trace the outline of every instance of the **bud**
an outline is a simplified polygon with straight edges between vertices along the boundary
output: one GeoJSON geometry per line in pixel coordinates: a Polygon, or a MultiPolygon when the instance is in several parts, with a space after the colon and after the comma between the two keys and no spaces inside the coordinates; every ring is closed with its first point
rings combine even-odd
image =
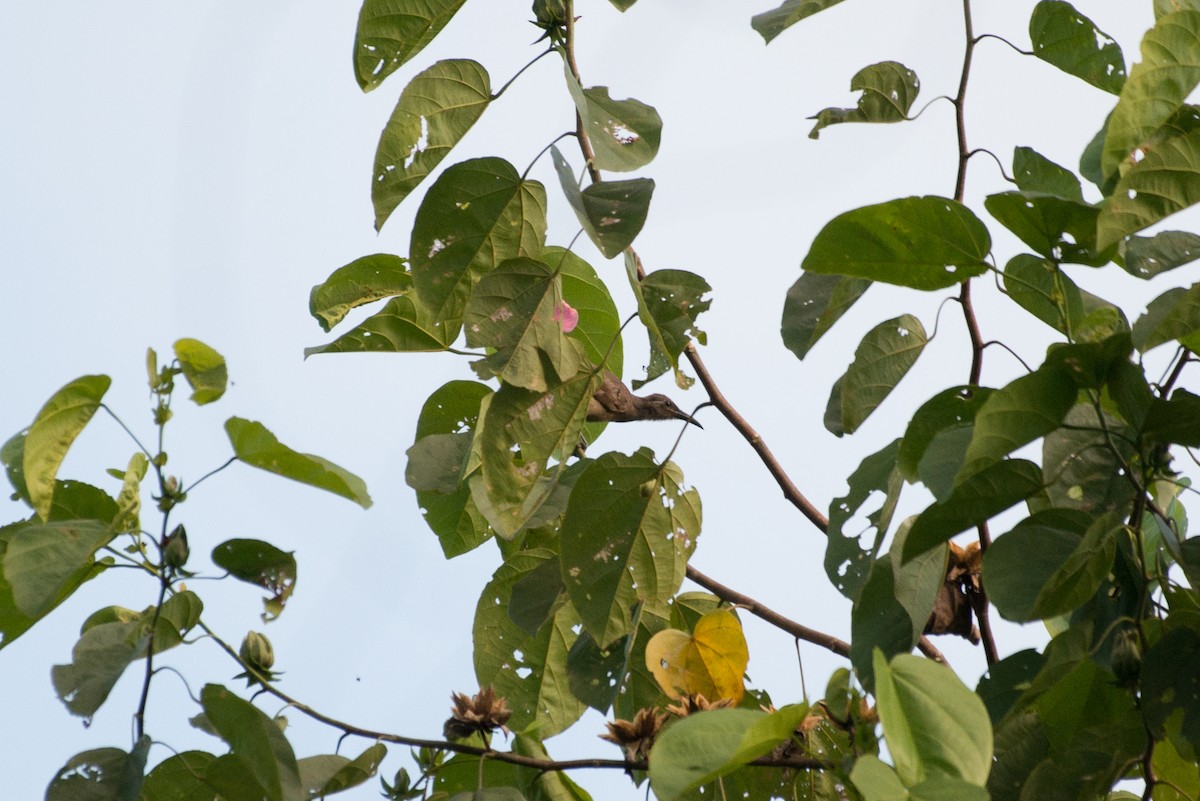
{"type": "Polygon", "coordinates": [[[180,523],[166,538],[163,550],[163,559],[165,564],[172,569],[179,570],[187,563],[190,553],[185,527],[180,523]]]}
{"type": "Polygon", "coordinates": [[[567,23],[567,12],[565,0],[534,0],[532,10],[540,27],[561,27],[567,23]]]}
{"type": "Polygon", "coordinates": [[[1121,686],[1127,687],[1133,685],[1139,677],[1142,658],[1141,649],[1136,627],[1131,626],[1124,626],[1115,633],[1110,659],[1110,665],[1121,686]]]}
{"type": "Polygon", "coordinates": [[[268,673],[274,664],[273,648],[267,637],[260,633],[251,631],[247,633],[240,647],[239,654],[243,661],[250,667],[262,673],[268,673]]]}

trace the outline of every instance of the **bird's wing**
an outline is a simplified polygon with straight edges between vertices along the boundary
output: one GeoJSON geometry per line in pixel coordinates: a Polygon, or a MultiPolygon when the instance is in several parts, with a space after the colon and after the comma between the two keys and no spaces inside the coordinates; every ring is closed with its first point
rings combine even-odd
{"type": "Polygon", "coordinates": [[[602,420],[621,421],[632,419],[636,411],[632,394],[614,374],[606,371],[603,382],[594,394],[588,409],[588,419],[602,420]]]}

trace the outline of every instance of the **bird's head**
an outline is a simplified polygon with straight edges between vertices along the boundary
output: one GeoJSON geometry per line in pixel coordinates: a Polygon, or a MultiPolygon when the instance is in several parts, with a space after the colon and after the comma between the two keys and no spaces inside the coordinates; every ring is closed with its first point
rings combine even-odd
{"type": "Polygon", "coordinates": [[[680,419],[703,429],[702,425],[693,417],[682,410],[668,397],[662,394],[652,394],[640,399],[642,408],[647,419],[665,420],[670,419],[680,419]]]}

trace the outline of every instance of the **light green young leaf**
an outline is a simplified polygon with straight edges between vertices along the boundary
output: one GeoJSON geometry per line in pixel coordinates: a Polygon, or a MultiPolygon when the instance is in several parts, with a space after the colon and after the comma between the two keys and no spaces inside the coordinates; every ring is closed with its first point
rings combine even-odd
{"type": "Polygon", "coordinates": [[[834,275],[823,275],[804,272],[788,291],[785,299],[781,329],[781,335],[785,346],[802,360],[814,345],[859,298],[871,285],[871,281],[834,275]]]}
{"type": "MultiPolygon", "coordinates": [[[[1142,61],[1133,66],[1122,89],[1120,98],[1109,119],[1101,157],[1101,169],[1105,178],[1123,171],[1130,164],[1129,158],[1150,139],[1155,132],[1174,115],[1200,81],[1200,11],[1186,10],[1159,17],[1154,28],[1146,33],[1141,44],[1142,61]]],[[[1101,247],[1117,240],[1100,233],[1101,247]]]]}
{"type": "Polygon", "coordinates": [[[853,433],[869,417],[913,366],[923,350],[928,338],[920,321],[911,315],[906,314],[879,324],[866,334],[856,350],[854,360],[848,369],[840,388],[841,428],[845,433],[853,433]]]}
{"type": "Polygon", "coordinates": [[[768,44],[784,30],[803,19],[840,3],[843,0],[785,0],[778,8],[755,15],[751,21],[751,25],[764,39],[768,44]]]}
{"type": "Polygon", "coordinates": [[[1196,10],[1200,11],[1200,0],[1153,0],[1153,5],[1155,17],[1157,19],[1168,14],[1183,10],[1196,10]]]}
{"type": "Polygon", "coordinates": [[[510,618],[508,608],[514,585],[547,562],[557,562],[557,554],[545,548],[535,548],[514,553],[495,573],[480,595],[473,627],[475,673],[481,686],[493,685],[498,695],[505,697],[513,713],[509,726],[520,731],[534,725],[541,736],[548,737],[566,729],[582,715],[587,707],[570,693],[567,666],[568,654],[578,635],[573,628],[579,625],[579,615],[571,604],[559,604],[549,619],[536,634],[529,634],[510,618]]]}
{"type": "Polygon", "coordinates": [[[490,81],[486,68],[474,61],[464,59],[439,61],[415,77],[406,87],[381,135],[376,152],[373,172],[372,191],[376,230],[380,230],[393,211],[408,195],[441,161],[482,115],[491,100],[490,81]]]}
{"type": "Polygon", "coordinates": [[[1015,147],[1013,159],[1013,176],[1019,189],[1024,192],[1033,192],[1053,195],[1064,199],[1084,202],[1079,179],[1069,170],[1046,158],[1029,147],[1015,147]]]}
{"type": "Polygon", "coordinates": [[[1178,287],[1170,289],[1149,303],[1146,311],[1133,325],[1133,341],[1139,352],[1145,353],[1160,345],[1177,340],[1187,344],[1200,345],[1195,335],[1200,329],[1200,282],[1187,288],[1178,287]]]}
{"type": "Polygon", "coordinates": [[[314,286],[310,292],[309,311],[327,333],[342,320],[351,309],[388,297],[402,295],[410,290],[412,283],[406,260],[396,255],[381,253],[359,258],[337,269],[321,284],[314,286]]]}
{"type": "Polygon", "coordinates": [[[809,134],[809,138],[818,139],[820,130],[831,125],[853,122],[874,123],[892,123],[906,120],[910,109],[919,92],[919,80],[915,72],[898,62],[888,61],[871,65],[859,71],[851,80],[850,90],[863,92],[855,108],[825,108],[809,119],[818,120],[809,134]]]}
{"type": "Polygon", "coordinates": [[[280,443],[277,438],[260,423],[232,416],[226,421],[225,429],[237,458],[247,464],[336,494],[354,501],[364,508],[369,508],[372,502],[362,479],[321,457],[297,452],[280,443]]]}
{"type": "Polygon", "coordinates": [[[867,801],[907,801],[910,797],[908,791],[900,780],[894,769],[872,754],[865,754],[857,759],[850,773],[850,780],[867,801]]]}
{"type": "Polygon", "coordinates": [[[112,380],[105,374],[79,377],[58,390],[42,407],[25,437],[22,471],[31,504],[43,520],[48,520],[53,497],[57,472],[71,445],[98,409],[112,380]]]}
{"type": "Polygon", "coordinates": [[[111,518],[113,531],[119,533],[140,531],[139,517],[141,508],[140,483],[145,476],[149,465],[147,457],[139,451],[134,453],[129,462],[123,477],[123,485],[117,499],[117,513],[111,518]]]}
{"type": "Polygon", "coordinates": [[[556,147],[551,146],[551,155],[565,196],[588,236],[604,256],[611,259],[629,247],[644,226],[655,185],[653,180],[648,178],[594,182],[581,191],[569,164],[556,147]]]}
{"type": "Polygon", "coordinates": [[[115,536],[109,527],[96,521],[76,520],[23,526],[13,531],[7,538],[7,546],[3,552],[3,576],[11,590],[16,609],[24,616],[34,619],[44,616],[84,581],[95,566],[94,553],[115,536]]]}
{"type": "Polygon", "coordinates": [[[388,76],[423,49],[453,17],[466,0],[365,0],[360,10],[354,44],[354,65],[356,78],[361,89],[367,93],[380,85],[388,76]]]}
{"type": "Polygon", "coordinates": [[[439,322],[450,323],[460,319],[471,289],[481,276],[505,260],[522,256],[537,258],[543,247],[546,229],[546,194],[540,182],[522,180],[512,165],[502,159],[489,157],[469,160],[448,167],[426,193],[414,220],[410,248],[410,267],[418,298],[439,322]]]}
{"type": "Polygon", "coordinates": [[[953,200],[933,196],[903,198],[853,210],[837,216],[819,232],[802,264],[806,272],[852,276],[925,290],[933,290],[948,287],[985,272],[991,241],[985,226],[969,209],[953,200]]]}
{"type": "Polygon", "coordinates": [[[1136,277],[1148,280],[1159,274],[1187,264],[1200,257],[1200,235],[1182,231],[1163,231],[1151,237],[1131,236],[1121,241],[1119,251],[1123,258],[1121,265],[1128,273],[1136,277]]]}
{"type": "Polygon", "coordinates": [[[1058,0],[1042,0],[1035,8],[1029,24],[1029,32],[1035,56],[1111,94],[1119,94],[1126,78],[1124,58],[1120,47],[1112,38],[1098,29],[1090,19],[1080,13],[1069,3],[1058,0]]]}
{"type": "Polygon", "coordinates": [[[824,560],[825,571],[832,584],[846,597],[853,601],[858,599],[889,526],[902,486],[902,479],[897,468],[897,457],[900,441],[896,440],[877,452],[865,458],[847,480],[849,487],[847,494],[832,501],[829,508],[827,545],[824,560]],[[845,531],[846,524],[869,502],[881,495],[882,499],[878,507],[866,515],[871,528],[856,534],[845,531]],[[872,531],[873,537],[863,541],[872,531]]]}
{"type": "MultiPolygon", "coordinates": [[[[1200,130],[1194,130],[1184,135],[1170,138],[1160,142],[1122,175],[1106,205],[1099,214],[1097,225],[1097,245],[1101,248],[1108,248],[1127,236],[1150,226],[1200,201],[1200,130]]],[[[1200,12],[1195,17],[1200,25],[1200,12]]],[[[1200,65],[1196,70],[1200,77],[1200,65]]]]}
{"type": "Polygon", "coordinates": [[[1110,261],[1115,252],[1110,244],[1101,249],[1097,247],[1096,236],[1097,219],[1101,213],[1099,207],[1050,195],[1028,192],[1008,192],[988,196],[984,205],[992,216],[1042,256],[1060,262],[1069,262],[1100,266],[1110,261]]]}
{"type": "Polygon", "coordinates": [[[991,767],[993,751],[992,727],[983,703],[948,667],[929,660],[906,654],[895,656],[889,664],[881,652],[874,656],[875,688],[879,713],[885,736],[900,779],[910,787],[937,776],[958,779],[979,787],[984,786],[991,767]]]}
{"type": "Polygon", "coordinates": [[[659,801],[675,801],[689,797],[693,790],[708,784],[761,756],[768,754],[774,747],[790,738],[797,725],[802,721],[808,710],[807,705],[789,705],[771,714],[749,709],[720,709],[686,717],[669,726],[657,737],[650,756],[650,786],[659,801]]]}
{"type": "Polygon", "coordinates": [[[490,349],[490,355],[471,365],[482,379],[497,378],[508,384],[544,393],[551,387],[576,375],[583,363],[583,346],[566,332],[560,317],[563,306],[561,283],[551,266],[530,258],[517,258],[505,261],[481,278],[472,293],[464,311],[467,344],[471,347],[490,349]]]}
{"type": "Polygon", "coordinates": [[[668,465],[657,465],[649,452],[644,449],[630,456],[608,452],[588,466],[575,484],[560,531],[563,576],[570,599],[579,612],[585,629],[602,648],[632,631],[633,608],[640,601],[661,608],[677,592],[700,532],[700,501],[698,491],[681,487],[682,475],[671,476],[668,465]]]}
{"type": "Polygon", "coordinates": [[[186,379],[193,390],[191,398],[198,406],[216,401],[223,395],[227,387],[228,377],[225,360],[218,352],[196,339],[184,338],[174,342],[174,352],[186,379]]]}
{"type": "Polygon", "coordinates": [[[261,787],[269,801],[287,801],[304,797],[299,775],[299,769],[291,746],[277,723],[252,704],[236,696],[221,685],[207,684],[201,692],[201,703],[208,720],[231,749],[234,756],[261,787]]]}
{"type": "Polygon", "coordinates": [[[600,170],[624,172],[638,169],[652,161],[657,153],[661,139],[662,119],[654,108],[634,99],[616,100],[609,97],[608,87],[600,86],[584,89],[576,80],[568,66],[564,64],[568,89],[583,122],[584,129],[594,148],[594,166],[600,170]]]}
{"type": "Polygon", "coordinates": [[[268,621],[278,617],[294,590],[297,574],[297,564],[292,552],[285,552],[262,540],[238,538],[226,541],[215,547],[211,556],[213,563],[237,579],[262,587],[273,595],[263,599],[264,607],[263,620],[268,621]]]}

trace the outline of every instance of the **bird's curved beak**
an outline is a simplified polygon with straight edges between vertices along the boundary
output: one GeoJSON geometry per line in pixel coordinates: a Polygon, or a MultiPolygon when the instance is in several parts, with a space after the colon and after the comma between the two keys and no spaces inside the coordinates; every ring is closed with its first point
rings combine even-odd
{"type": "Polygon", "coordinates": [[[677,418],[685,421],[702,429],[703,427],[695,418],[683,411],[677,409],[673,411],[673,415],[677,418]]]}

